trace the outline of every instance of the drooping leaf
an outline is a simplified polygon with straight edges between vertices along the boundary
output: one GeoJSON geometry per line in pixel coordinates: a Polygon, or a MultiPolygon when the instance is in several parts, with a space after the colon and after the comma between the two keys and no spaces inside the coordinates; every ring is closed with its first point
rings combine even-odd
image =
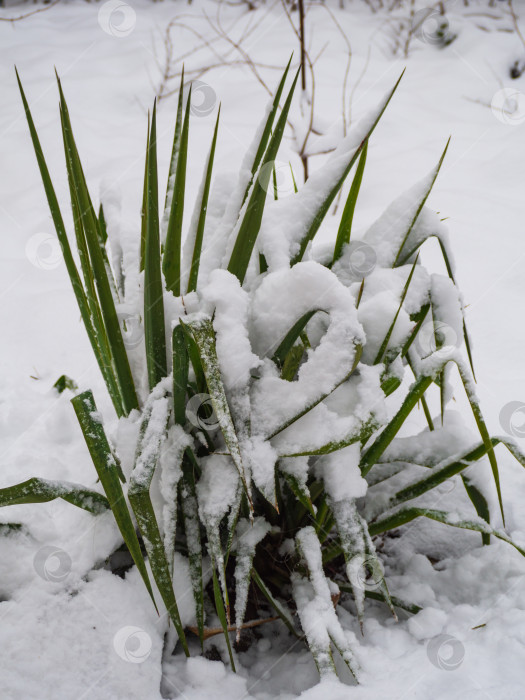
{"type": "Polygon", "coordinates": [[[145,406],[141,423],[134,467],[130,477],[128,497],[143,539],[154,578],[169,615],[173,622],[186,656],[190,656],[174,592],[172,579],[164,545],[150,495],[151,482],[158,462],[162,445],[166,432],[169,416],[168,400],[163,389],[156,387],[145,406]]]}
{"type": "Polygon", "coordinates": [[[88,390],[74,397],[71,401],[78,419],[83,435],[94,465],[119,529],[155,606],[153,592],[140,546],[126,502],[120,481],[124,479],[120,465],[109,444],[103,427],[101,415],[97,409],[92,392],[88,390]]]}
{"type": "Polygon", "coordinates": [[[55,481],[36,478],[31,478],[23,482],[0,490],[0,507],[22,504],[47,502],[60,498],[95,515],[102,513],[110,507],[108,500],[100,493],[67,481],[55,481]]]}

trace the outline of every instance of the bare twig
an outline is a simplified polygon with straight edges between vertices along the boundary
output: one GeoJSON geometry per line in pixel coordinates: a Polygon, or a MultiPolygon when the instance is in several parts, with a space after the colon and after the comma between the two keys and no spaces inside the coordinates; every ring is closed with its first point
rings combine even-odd
{"type": "Polygon", "coordinates": [[[27,18],[33,15],[49,10],[60,2],[60,0],[54,0],[50,4],[46,6],[16,17],[6,18],[8,17],[0,17],[0,21],[13,23],[27,18]]]}
{"type": "MultiPolygon", "coordinates": [[[[239,629],[243,630],[253,628],[280,619],[278,616],[255,620],[250,621],[241,625],[239,629]]],[[[206,640],[213,636],[223,633],[223,627],[217,627],[215,628],[204,628],[203,633],[203,639],[206,640]]],[[[189,626],[187,629],[193,634],[197,636],[199,635],[199,631],[197,627],[193,626],[189,626]]],[[[230,633],[237,630],[237,625],[228,625],[227,629],[230,633]]]]}

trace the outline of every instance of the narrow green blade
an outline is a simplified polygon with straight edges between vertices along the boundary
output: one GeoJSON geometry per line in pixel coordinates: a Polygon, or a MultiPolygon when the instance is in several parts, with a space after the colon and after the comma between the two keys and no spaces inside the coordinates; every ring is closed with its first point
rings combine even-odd
{"type": "Polygon", "coordinates": [[[421,398],[432,382],[432,377],[422,376],[415,381],[405,398],[401,407],[395,415],[369,448],[365,452],[361,460],[360,467],[364,477],[378,461],[383,453],[399,431],[408,416],[417,403],[421,398]]]}
{"type": "Polygon", "coordinates": [[[342,215],[334,249],[333,264],[340,258],[344,246],[350,242],[352,224],[355,208],[361,185],[367,156],[368,140],[366,140],[362,149],[355,174],[342,215]]]}
{"type": "Polygon", "coordinates": [[[73,135],[67,107],[60,81],[57,76],[60,98],[60,106],[62,118],[64,144],[66,151],[66,157],[71,159],[71,166],[75,192],[79,206],[93,273],[98,293],[99,301],[113,360],[114,369],[120,388],[123,408],[126,414],[138,406],[138,401],[135,390],[134,383],[115,306],[114,291],[108,275],[108,269],[101,249],[99,223],[91,201],[73,135]]]}
{"type": "Polygon", "coordinates": [[[207,318],[199,318],[186,324],[181,321],[181,325],[194,342],[198,350],[213,408],[225,441],[249,499],[249,490],[242,461],[240,448],[238,439],[228,403],[221,375],[219,363],[217,356],[215,336],[211,320],[207,318]]]}
{"type": "Polygon", "coordinates": [[[144,174],[143,195],[141,209],[141,228],[140,251],[140,265],[139,269],[141,273],[144,270],[145,260],[146,234],[146,221],[147,213],[148,191],[148,168],[149,170],[148,161],[149,150],[150,130],[150,116],[148,111],[148,118],[147,133],[146,146],[145,163],[144,174]]]}
{"type": "Polygon", "coordinates": [[[182,426],[186,423],[186,394],[188,382],[189,364],[189,358],[183,329],[179,324],[173,328],[172,339],[173,367],[173,394],[174,418],[176,423],[182,426]]]}
{"type": "Polygon", "coordinates": [[[199,517],[198,516],[198,504],[195,483],[195,473],[194,469],[195,459],[191,459],[186,453],[184,457],[182,466],[183,474],[180,484],[181,507],[187,544],[191,583],[195,604],[197,627],[202,648],[204,640],[204,596],[202,566],[202,548],[199,517]]]}
{"type": "Polygon", "coordinates": [[[301,242],[299,252],[292,261],[292,265],[298,262],[302,259],[308,245],[314,238],[320,226],[339,190],[342,186],[352,167],[359,156],[365,143],[367,143],[371,135],[378,123],[387,107],[399,84],[404,73],[403,71],[381,108],[374,121],[358,148],[353,151],[342,175],[331,190],[325,199],[313,214],[305,234],[301,242]]]}
{"type": "Polygon", "coordinates": [[[95,515],[105,512],[110,506],[108,500],[100,493],[76,484],[65,481],[53,481],[37,478],[31,478],[23,482],[0,490],[0,507],[22,504],[42,503],[60,498],[95,515]]]}
{"type": "Polygon", "coordinates": [[[253,580],[262,593],[289,630],[296,638],[300,638],[300,636],[295,628],[292,620],[288,614],[287,609],[277,601],[256,570],[253,567],[251,573],[253,580]]]}
{"type": "Polygon", "coordinates": [[[425,517],[456,528],[465,529],[479,532],[494,536],[499,539],[506,542],[512,546],[523,556],[525,556],[525,551],[517,545],[502,531],[493,528],[483,520],[474,521],[461,519],[455,514],[429,509],[414,507],[409,507],[400,510],[393,514],[380,519],[371,524],[369,528],[371,536],[374,536],[390,530],[395,529],[419,517],[425,517]]]}
{"type": "Polygon", "coordinates": [[[195,235],[195,239],[187,290],[188,293],[196,290],[197,286],[205,225],[208,202],[214,158],[216,146],[220,114],[220,104],[219,107],[216,123],[205,174],[204,185],[202,189],[202,196],[199,203],[199,207],[200,211],[195,235]]]}
{"type": "Polygon", "coordinates": [[[272,358],[279,368],[283,367],[287,356],[290,351],[306,326],[315,313],[319,311],[324,311],[321,309],[313,309],[305,314],[293,325],[279,345],[272,358]]]}
{"type": "Polygon", "coordinates": [[[381,363],[388,348],[388,344],[392,335],[393,331],[407,294],[415,269],[419,259],[419,254],[415,260],[403,289],[402,295],[396,313],[392,322],[384,339],[373,363],[374,365],[381,363]]]}
{"type": "Polygon", "coordinates": [[[182,229],[184,206],[186,174],[190,109],[191,101],[191,88],[190,86],[180,141],[177,163],[176,173],[163,257],[162,268],[164,275],[167,289],[177,296],[181,294],[181,263],[182,229]]]}
{"type": "Polygon", "coordinates": [[[173,588],[169,565],[149,491],[159,457],[169,418],[169,409],[168,400],[163,391],[157,391],[150,397],[144,411],[140,429],[139,438],[134,467],[130,477],[130,484],[128,492],[129,501],[135,515],[145,546],[154,578],[169,615],[173,622],[186,656],[190,656],[173,588]]]}
{"type": "Polygon", "coordinates": [[[228,630],[228,624],[225,610],[220,588],[214,566],[212,568],[214,599],[216,609],[226,642],[230,659],[231,667],[234,673],[236,670],[228,630]]]}
{"type": "Polygon", "coordinates": [[[153,108],[148,146],[147,167],[147,191],[145,225],[144,307],[144,324],[147,368],[150,391],[167,375],[166,341],[165,335],[163,289],[161,270],[158,207],[157,156],[156,129],[156,102],[153,108]]]}
{"type": "Polygon", "coordinates": [[[419,203],[417,211],[411,221],[402,241],[395,259],[392,267],[396,267],[402,254],[405,245],[421,211],[423,208],[437,178],[448,148],[450,141],[450,137],[435,169],[429,186],[419,203]]]}
{"type": "Polygon", "coordinates": [[[184,78],[184,64],[181,73],[181,78],[179,90],[178,101],[173,141],[168,177],[165,200],[163,219],[167,223],[169,219],[169,214],[171,206],[171,199],[173,195],[173,188],[174,184],[180,145],[180,139],[182,126],[183,104],[184,78]]]}
{"type": "Polygon", "coordinates": [[[258,176],[254,183],[244,216],[239,227],[236,239],[228,266],[228,271],[236,275],[242,284],[244,280],[261,225],[268,187],[272,169],[263,167],[275,160],[284,131],[289,110],[299,74],[298,70],[263,159],[261,168],[258,176]]]}
{"type": "Polygon", "coordinates": [[[263,128],[257,150],[251,165],[251,173],[252,177],[248,185],[243,198],[242,205],[246,200],[254,177],[258,169],[266,149],[272,133],[272,128],[291,63],[294,54],[292,54],[275,93],[271,107],[269,111],[267,119],[263,128]]]}
{"type": "Polygon", "coordinates": [[[64,258],[66,267],[77,302],[83,323],[96,358],[111,395],[118,416],[124,415],[118,388],[115,386],[116,380],[101,349],[98,335],[93,325],[89,303],[73,258],[59,206],[39,140],[29,107],[18,73],[16,72],[17,79],[33,145],[53,221],[64,258]],[[111,383],[114,387],[109,389],[111,383]]]}
{"type": "Polygon", "coordinates": [[[121,483],[123,476],[119,462],[111,449],[105,433],[100,414],[97,409],[92,392],[88,390],[74,397],[71,401],[78,419],[84,438],[99,478],[120,531],[155,606],[154,596],[145,563],[137,536],[125,499],[121,483]]]}

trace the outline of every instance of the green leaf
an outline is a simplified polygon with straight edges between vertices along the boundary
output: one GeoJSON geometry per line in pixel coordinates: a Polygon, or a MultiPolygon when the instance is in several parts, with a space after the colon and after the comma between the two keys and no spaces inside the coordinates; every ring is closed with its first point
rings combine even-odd
{"type": "Polygon", "coordinates": [[[162,265],[167,290],[171,291],[176,297],[180,296],[181,290],[181,262],[182,228],[184,209],[187,158],[189,127],[189,121],[191,101],[191,86],[190,88],[187,101],[178,154],[176,172],[165,244],[162,265]]]}
{"type": "Polygon", "coordinates": [[[178,101],[173,141],[166,192],[164,210],[163,220],[168,221],[171,207],[171,199],[173,195],[173,188],[177,167],[178,157],[180,148],[180,144],[182,124],[183,106],[184,84],[184,64],[181,73],[181,78],[179,90],[178,101]]]}
{"type": "Polygon", "coordinates": [[[350,157],[343,173],[330,191],[328,195],[314,213],[308,225],[307,230],[301,242],[299,252],[292,260],[292,264],[295,264],[301,260],[310,241],[312,241],[337,194],[344,182],[354,164],[378,123],[387,107],[399,84],[404,73],[404,70],[384,102],[372,125],[358,147],[352,153],[350,157]]]}
{"type": "Polygon", "coordinates": [[[355,174],[342,215],[334,249],[333,260],[334,264],[341,256],[344,246],[350,242],[352,222],[356,204],[360,189],[366,161],[368,145],[368,140],[363,145],[355,174]]]}
{"type": "MultiPolygon", "coordinates": [[[[394,606],[414,615],[421,611],[423,609],[416,604],[408,603],[400,599],[395,596],[391,596],[391,600],[394,606]]],[[[366,590],[365,593],[365,597],[374,600],[385,602],[382,594],[375,591],[366,590]]],[[[351,587],[343,583],[338,583],[340,590],[344,592],[352,593],[351,587]]]]}
{"type": "Polygon", "coordinates": [[[73,289],[85,329],[101,371],[108,387],[117,415],[122,416],[124,412],[121,401],[120,392],[116,385],[116,379],[113,375],[113,367],[109,368],[107,361],[102,352],[98,335],[93,325],[88,300],[73,258],[62,216],[43,153],[29,107],[18,73],[15,69],[20,92],[36,157],[43,183],[46,196],[66,267],[73,289]],[[113,381],[114,391],[109,387],[113,381]]]}
{"type": "Polygon", "coordinates": [[[92,392],[88,390],[74,397],[71,401],[78,419],[84,438],[99,478],[120,531],[155,606],[156,606],[152,589],[145,563],[137,536],[125,499],[121,483],[123,476],[119,462],[111,449],[104,430],[101,416],[97,409],[92,392]]]}
{"type": "Polygon", "coordinates": [[[100,240],[99,222],[91,201],[73,135],[67,106],[60,82],[57,76],[60,99],[60,105],[64,146],[66,153],[66,160],[70,165],[75,195],[77,199],[88,249],[93,276],[95,281],[102,315],[112,356],[114,370],[120,389],[123,409],[126,415],[138,405],[133,379],[115,306],[115,301],[106,263],[100,240]]]}
{"type": "Polygon", "coordinates": [[[232,670],[236,673],[236,671],[228,630],[228,624],[225,610],[220,588],[214,566],[212,568],[213,586],[215,606],[220,623],[222,627],[228,650],[232,670]]]}
{"type": "Polygon", "coordinates": [[[379,461],[381,456],[398,432],[414,407],[421,398],[432,382],[432,377],[422,376],[412,385],[399,410],[369,448],[367,449],[362,457],[360,464],[362,475],[365,476],[375,464],[379,461]]]}
{"type": "Polygon", "coordinates": [[[405,245],[414,226],[424,206],[436,180],[448,148],[451,139],[449,138],[442,154],[435,169],[429,186],[418,204],[418,207],[415,215],[411,221],[398,250],[398,252],[394,261],[393,267],[397,266],[405,245]]]}
{"type": "Polygon", "coordinates": [[[176,423],[182,426],[186,423],[186,394],[188,382],[189,366],[189,358],[182,326],[178,325],[173,328],[172,339],[173,363],[173,394],[174,418],[176,423]]]}
{"type": "Polygon", "coordinates": [[[202,568],[202,549],[200,529],[200,523],[198,515],[198,504],[195,483],[195,458],[190,457],[192,451],[188,450],[183,459],[183,475],[180,484],[181,507],[187,544],[191,583],[195,603],[197,627],[202,648],[204,640],[204,598],[202,568]]]}
{"type": "Polygon", "coordinates": [[[220,114],[220,104],[219,107],[212,143],[209,154],[207,164],[202,191],[202,196],[198,206],[200,211],[195,235],[195,239],[187,292],[196,291],[197,287],[198,278],[204,233],[206,217],[213,165],[216,145],[220,114]]]}
{"type": "Polygon", "coordinates": [[[253,567],[251,573],[253,580],[264,596],[291,633],[297,638],[301,638],[294,625],[285,607],[284,607],[278,602],[255,569],[253,567]]]}
{"type": "Polygon", "coordinates": [[[244,280],[261,225],[268,187],[271,175],[271,169],[265,166],[274,161],[276,157],[284,131],[288,114],[299,74],[298,70],[267,149],[265,153],[259,173],[254,183],[243,218],[238,229],[237,236],[228,266],[228,271],[237,276],[242,285],[244,280]]]}
{"type": "Polygon", "coordinates": [[[444,511],[414,507],[404,508],[389,516],[386,516],[370,524],[369,529],[370,535],[374,536],[390,530],[395,529],[419,517],[425,517],[450,526],[457,528],[470,530],[494,536],[501,540],[506,542],[512,546],[523,556],[525,556],[525,551],[513,542],[503,531],[492,528],[488,523],[481,519],[477,521],[458,519],[458,515],[448,513],[444,511]]]}
{"type": "Polygon", "coordinates": [[[148,111],[148,121],[147,130],[146,149],[145,160],[143,192],[141,211],[141,228],[140,251],[140,272],[144,271],[145,259],[146,237],[146,223],[148,194],[148,161],[150,132],[150,116],[148,111]]]}
{"type": "Polygon", "coordinates": [[[60,498],[95,515],[102,513],[110,507],[108,500],[100,493],[76,484],[65,481],[54,481],[37,478],[31,478],[23,482],[0,490],[0,507],[12,505],[39,503],[51,501],[60,498]]]}
{"type": "MultiPolygon", "coordinates": [[[[356,344],[355,349],[355,356],[353,365],[349,373],[329,391],[323,393],[315,401],[308,405],[296,415],[288,420],[270,434],[266,439],[271,439],[283,431],[302,417],[316,406],[322,402],[340,386],[349,379],[358,366],[362,352],[362,346],[356,344]]],[[[304,455],[308,453],[300,453],[304,455]]],[[[289,455],[281,455],[285,457],[289,455]]]]}
{"type": "Polygon", "coordinates": [[[283,367],[288,354],[306,326],[315,313],[319,311],[323,311],[323,309],[313,309],[304,314],[292,327],[281,342],[273,355],[272,359],[279,368],[283,367]]]}
{"type": "Polygon", "coordinates": [[[169,615],[173,622],[186,656],[190,656],[173,588],[169,565],[149,491],[160,454],[162,443],[165,437],[169,416],[168,400],[164,391],[157,389],[150,397],[145,407],[141,423],[134,467],[130,477],[128,497],[142,535],[154,578],[169,615]]]}
{"type": "Polygon", "coordinates": [[[251,178],[244,195],[242,202],[243,206],[248,196],[252,181],[258,169],[266,149],[272,133],[272,128],[278,108],[279,104],[291,63],[293,55],[292,54],[275,93],[272,104],[267,117],[260,139],[256,153],[252,162],[251,171],[251,178]]]}
{"type": "Polygon", "coordinates": [[[280,470],[280,472],[286,481],[292,492],[297,499],[315,520],[316,514],[311,499],[310,494],[306,486],[302,486],[297,478],[293,475],[285,471],[280,470]]]}
{"type": "Polygon", "coordinates": [[[153,108],[150,133],[148,141],[147,172],[147,189],[145,227],[145,257],[144,280],[144,323],[147,369],[150,391],[167,375],[166,345],[164,319],[163,287],[161,271],[158,206],[157,155],[156,130],[156,102],[153,108]]]}
{"type": "MultiPolygon", "coordinates": [[[[490,512],[488,503],[481,491],[476,487],[466,475],[462,474],[461,476],[464,487],[470,500],[474,506],[478,516],[487,522],[490,522],[490,512]]],[[[485,533],[482,533],[482,543],[486,545],[490,544],[490,536],[485,533]]]]}
{"type": "Polygon", "coordinates": [[[53,386],[57,391],[59,393],[63,393],[67,388],[71,391],[77,391],[78,387],[74,380],[64,374],[59,377],[53,386]]]}
{"type": "MultiPolygon", "coordinates": [[[[431,469],[431,473],[427,476],[412,483],[404,487],[395,494],[390,501],[387,507],[389,509],[397,506],[407,501],[418,497],[446,481],[478,461],[487,454],[487,446],[483,443],[465,453],[455,457],[431,469]]],[[[496,438],[492,438],[491,445],[497,445],[500,441],[496,438]]]]}
{"type": "Polygon", "coordinates": [[[382,362],[385,354],[396,323],[406,297],[419,257],[418,255],[412,267],[404,287],[397,311],[385,337],[373,363],[374,365],[382,362]]]}
{"type": "Polygon", "coordinates": [[[204,373],[212,405],[226,444],[244,487],[246,493],[251,503],[248,486],[242,461],[239,443],[226,395],[221,375],[219,362],[217,356],[215,335],[210,318],[198,318],[188,323],[180,321],[183,328],[194,342],[197,348],[204,373]]]}

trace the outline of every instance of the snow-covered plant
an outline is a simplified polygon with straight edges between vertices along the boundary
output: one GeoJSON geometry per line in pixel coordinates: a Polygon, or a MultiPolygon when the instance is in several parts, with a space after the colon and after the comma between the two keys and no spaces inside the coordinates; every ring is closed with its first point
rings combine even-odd
{"type": "Polygon", "coordinates": [[[78,258],[74,257],[25,95],[19,86],[52,216],[85,327],[127,441],[134,439],[134,465],[119,460],[119,443],[109,439],[90,390],[71,400],[101,484],[92,488],[34,479],[0,491],[0,505],[38,502],[61,498],[96,515],[110,508],[152,600],[161,597],[185,653],[219,630],[224,633],[232,667],[236,666],[229,633],[279,617],[293,634],[306,639],[322,677],[335,673],[333,653],[336,648],[356,678],[355,636],[341,625],[337,607],[341,592],[352,597],[357,623],[362,626],[366,595],[384,601],[395,616],[395,606],[414,607],[390,595],[376,544],[389,532],[419,517],[481,533],[484,544],[493,536],[513,544],[503,530],[491,527],[486,485],[472,465],[487,455],[492,469],[497,497],[503,514],[495,447],[500,441],[525,465],[525,459],[511,442],[489,436],[477,399],[462,303],[442,222],[425,204],[445,154],[428,176],[395,201],[366,233],[358,238],[351,225],[365,166],[368,141],[398,84],[371,115],[361,121],[299,191],[280,198],[274,166],[297,79],[296,75],[280,110],[288,66],[235,182],[223,184],[209,197],[218,127],[218,117],[193,216],[183,232],[191,90],[184,106],[181,88],[164,212],[159,216],[155,106],[149,123],[140,237],[133,248],[120,249],[108,234],[102,207],[97,214],[85,180],[60,82],[60,110],[78,258]],[[459,474],[475,512],[464,516],[434,507],[433,490],[459,474]],[[448,407],[452,397],[449,372],[456,367],[480,434],[477,440],[467,436],[448,407]],[[357,165],[334,241],[314,247],[314,239],[353,166],[357,165]],[[435,236],[443,253],[447,275],[430,274],[419,260],[420,247],[435,236]],[[191,579],[193,624],[183,625],[174,590],[174,579],[191,579]],[[429,425],[415,437],[405,427],[419,404],[429,425]],[[433,419],[426,399],[428,392],[439,392],[441,416],[433,419]],[[126,343],[140,329],[142,342],[126,343]]]}

